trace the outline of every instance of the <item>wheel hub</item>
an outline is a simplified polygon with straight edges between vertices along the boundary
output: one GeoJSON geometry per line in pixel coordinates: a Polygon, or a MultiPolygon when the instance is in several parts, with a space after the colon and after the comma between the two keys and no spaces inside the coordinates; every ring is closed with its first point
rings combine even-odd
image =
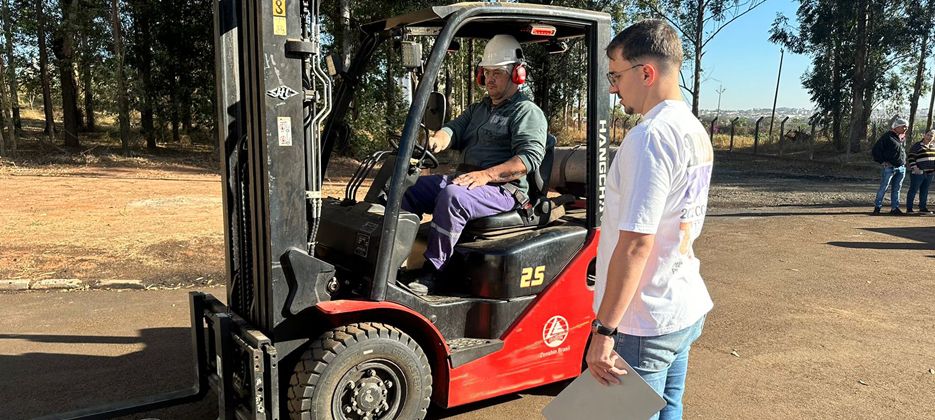
{"type": "Polygon", "coordinates": [[[391,410],[388,396],[395,385],[394,378],[382,378],[387,375],[382,370],[371,368],[358,372],[356,381],[352,379],[346,383],[344,395],[348,397],[343,405],[342,410],[347,419],[355,416],[361,419],[375,419],[391,410]]]}

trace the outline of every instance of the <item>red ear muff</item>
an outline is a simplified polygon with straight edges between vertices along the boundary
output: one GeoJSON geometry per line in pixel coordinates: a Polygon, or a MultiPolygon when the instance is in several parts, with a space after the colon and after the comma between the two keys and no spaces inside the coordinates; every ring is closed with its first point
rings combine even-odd
{"type": "Polygon", "coordinates": [[[475,79],[477,84],[481,86],[485,86],[486,79],[484,75],[483,69],[481,66],[477,66],[477,69],[475,79]]]}
{"type": "Polygon", "coordinates": [[[514,84],[520,85],[526,83],[527,72],[524,64],[520,63],[520,64],[515,65],[512,72],[511,79],[514,84]]]}

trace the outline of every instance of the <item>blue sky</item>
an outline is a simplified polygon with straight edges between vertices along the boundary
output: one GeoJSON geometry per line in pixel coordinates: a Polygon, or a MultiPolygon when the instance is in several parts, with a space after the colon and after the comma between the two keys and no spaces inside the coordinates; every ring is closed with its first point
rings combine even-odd
{"type": "MultiPolygon", "coordinates": [[[[703,70],[700,108],[713,110],[717,108],[719,85],[725,89],[721,97],[721,110],[762,108],[770,108],[772,104],[780,58],[780,47],[768,41],[770,27],[778,11],[790,18],[790,24],[797,27],[796,12],[799,2],[790,0],[770,0],[724,28],[707,46],[702,65],[703,70]]],[[[787,51],[784,58],[777,107],[813,108],[808,93],[802,86],[801,77],[810,67],[810,56],[792,54],[787,51]]],[[[690,99],[686,93],[686,101],[690,99]]]]}

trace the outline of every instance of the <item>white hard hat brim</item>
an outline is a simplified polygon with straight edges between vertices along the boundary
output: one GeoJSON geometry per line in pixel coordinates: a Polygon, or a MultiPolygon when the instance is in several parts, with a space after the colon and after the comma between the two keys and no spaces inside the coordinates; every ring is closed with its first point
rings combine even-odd
{"type": "Polygon", "coordinates": [[[485,61],[481,61],[478,66],[485,67],[492,67],[509,65],[513,64],[517,64],[518,62],[514,60],[506,60],[502,61],[495,62],[485,61]]]}

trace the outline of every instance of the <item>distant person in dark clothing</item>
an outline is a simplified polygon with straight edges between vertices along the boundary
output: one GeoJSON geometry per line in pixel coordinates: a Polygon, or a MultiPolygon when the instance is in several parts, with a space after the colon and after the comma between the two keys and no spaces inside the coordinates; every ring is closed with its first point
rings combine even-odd
{"type": "Polygon", "coordinates": [[[882,179],[875,199],[873,215],[879,215],[881,210],[885,193],[888,187],[891,191],[891,209],[890,214],[900,216],[905,214],[899,209],[899,193],[906,171],[906,154],[903,139],[908,127],[907,121],[902,118],[896,118],[891,125],[891,130],[883,134],[874,146],[874,150],[879,148],[879,154],[882,160],[882,179]]]}
{"type": "Polygon", "coordinates": [[[912,145],[908,153],[907,166],[910,171],[910,186],[907,197],[907,213],[913,214],[913,202],[918,191],[919,195],[919,215],[927,215],[931,214],[927,207],[927,200],[929,188],[935,175],[935,134],[935,130],[930,130],[924,133],[922,140],[912,145]]]}

